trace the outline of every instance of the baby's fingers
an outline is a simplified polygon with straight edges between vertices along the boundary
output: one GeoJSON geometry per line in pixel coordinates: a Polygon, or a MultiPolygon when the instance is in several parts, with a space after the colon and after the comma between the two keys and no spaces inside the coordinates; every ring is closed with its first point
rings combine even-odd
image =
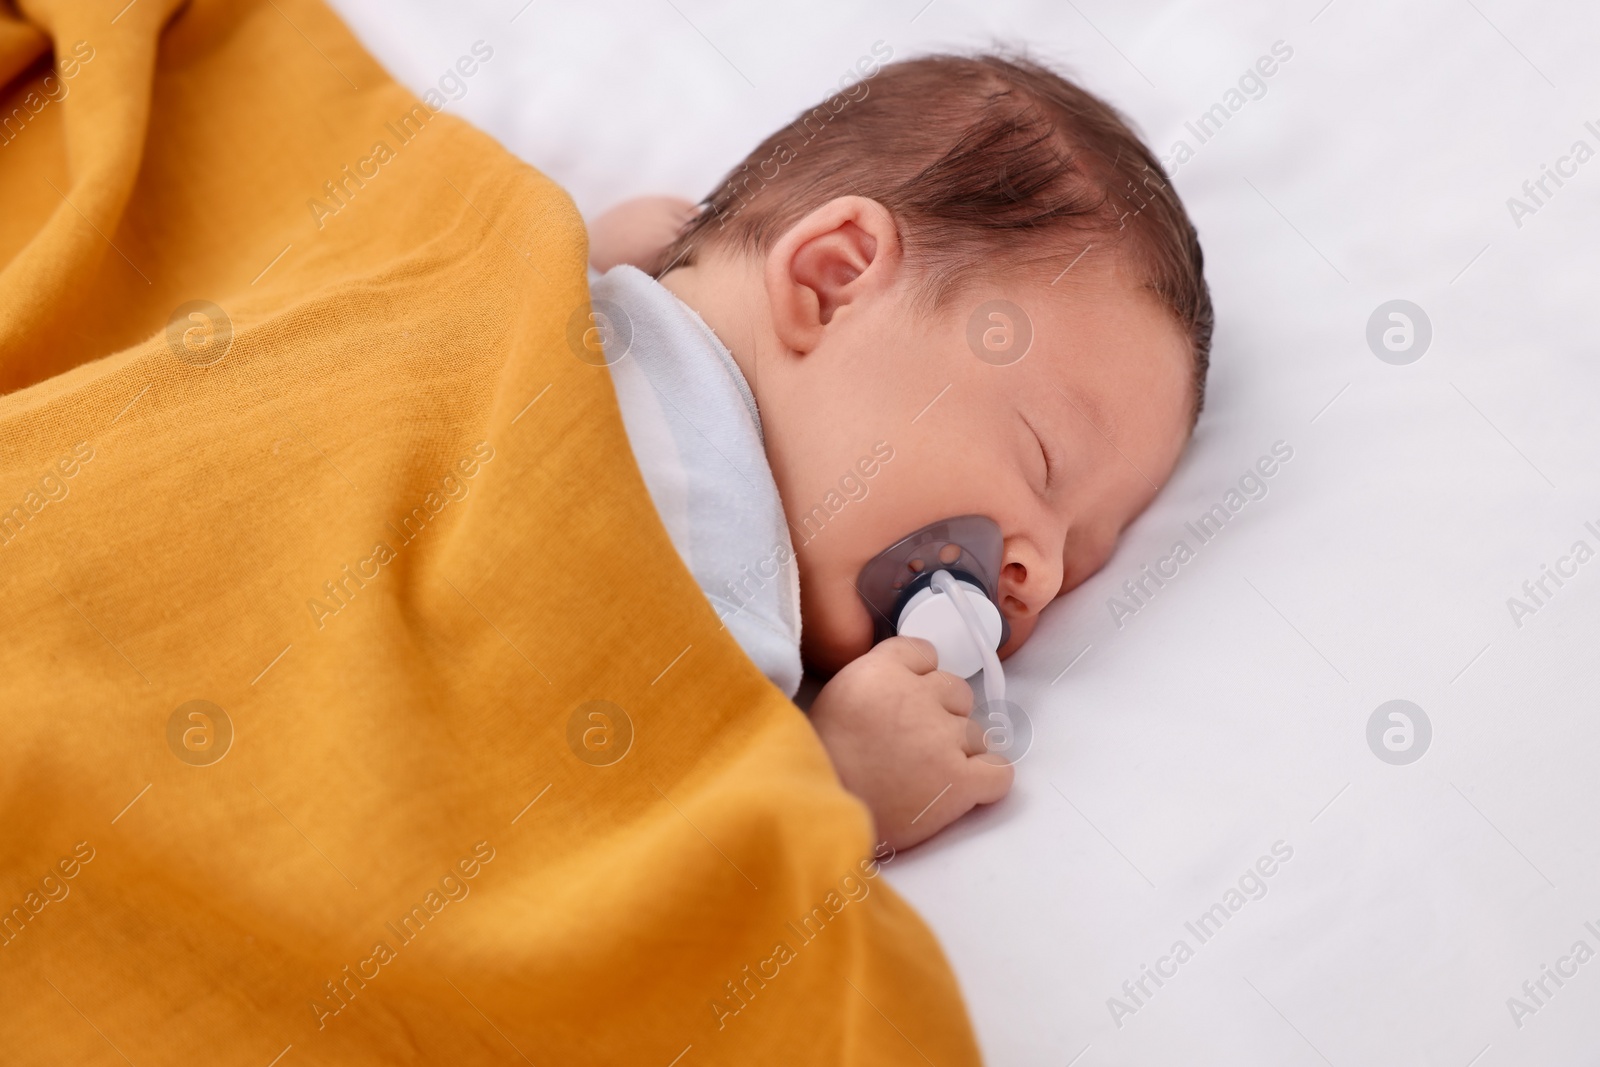
{"type": "Polygon", "coordinates": [[[927,676],[941,705],[952,714],[965,718],[970,715],[974,705],[973,692],[968,682],[951,673],[943,671],[934,671],[927,676]]]}
{"type": "Polygon", "coordinates": [[[884,657],[899,663],[918,675],[929,674],[937,669],[937,652],[932,642],[921,638],[896,636],[885,640],[874,647],[869,654],[884,657]]]}
{"type": "Polygon", "coordinates": [[[969,801],[975,804],[988,804],[997,802],[1009,792],[1014,780],[1014,767],[1008,762],[981,753],[968,756],[965,761],[964,783],[969,801]]]}

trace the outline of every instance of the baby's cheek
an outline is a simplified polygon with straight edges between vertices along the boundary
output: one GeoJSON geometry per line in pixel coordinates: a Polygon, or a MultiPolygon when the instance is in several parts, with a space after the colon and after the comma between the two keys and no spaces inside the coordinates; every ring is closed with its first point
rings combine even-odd
{"type": "Polygon", "coordinates": [[[1113,532],[1105,532],[1091,538],[1086,538],[1081,544],[1069,545],[1064,562],[1062,585],[1056,596],[1064,595],[1077,587],[1098,572],[1109,561],[1117,546],[1120,534],[1113,532]]]}

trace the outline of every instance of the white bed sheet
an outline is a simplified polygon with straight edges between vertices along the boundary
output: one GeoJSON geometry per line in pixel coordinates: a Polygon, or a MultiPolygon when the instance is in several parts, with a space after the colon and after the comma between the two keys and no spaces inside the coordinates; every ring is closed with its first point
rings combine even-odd
{"type": "Polygon", "coordinates": [[[755,141],[817,99],[880,40],[902,57],[933,48],[1022,41],[1125,109],[1163,155],[1277,41],[1294,54],[1175,175],[1204,241],[1219,321],[1208,403],[1188,456],[1102,573],[1049,611],[1033,642],[1011,661],[1012,694],[1031,714],[1036,736],[1011,797],[892,862],[889,875],[938,931],[962,981],[984,1051],[993,1064],[1545,1065],[1591,1063],[1600,1052],[1600,959],[1558,964],[1578,940],[1600,952],[1599,562],[1586,562],[1533,613],[1514,620],[1506,602],[1581,539],[1600,550],[1600,483],[1593,297],[1600,232],[1600,161],[1587,161],[1519,219],[1506,202],[1583,140],[1600,150],[1600,18],[1591,6],[1519,5],[1509,0],[1306,0],[1297,3],[899,0],[864,11],[844,0],[755,5],[699,0],[429,2],[334,0],[364,42],[418,93],[482,38],[495,54],[450,106],[567,186],[586,214],[645,191],[701,196],[755,141]],[[1280,440],[1294,455],[1222,531],[1119,628],[1107,603],[1280,440]],[[1381,363],[1364,339],[1369,314],[1394,297],[1420,304],[1433,325],[1432,347],[1410,366],[1381,363]],[[1380,762],[1366,742],[1368,716],[1389,699],[1412,700],[1432,721],[1431,748],[1409,766],[1380,762]],[[1187,928],[1278,841],[1293,854],[1205,944],[1187,928]],[[1182,938],[1194,954],[1135,1001],[1122,990],[1182,938]],[[1536,1003],[1521,988],[1547,965],[1577,970],[1536,1003]],[[1513,1018],[1511,996],[1537,1010],[1513,1018]]]}

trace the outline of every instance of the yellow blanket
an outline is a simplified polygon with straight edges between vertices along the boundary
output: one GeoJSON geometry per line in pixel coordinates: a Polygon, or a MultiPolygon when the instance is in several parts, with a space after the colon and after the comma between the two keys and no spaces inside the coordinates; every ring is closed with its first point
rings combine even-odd
{"type": "Polygon", "coordinates": [[[588,318],[584,229],[563,191],[447,112],[456,88],[508,61],[491,40],[463,42],[431,109],[394,84],[317,0],[19,0],[0,7],[0,748],[0,1045],[8,1062],[81,1064],[672,1063],[973,1063],[977,1056],[956,987],[932,935],[884,882],[862,807],[841,791],[806,721],[743,657],[676,558],[634,467],[588,318]]]}

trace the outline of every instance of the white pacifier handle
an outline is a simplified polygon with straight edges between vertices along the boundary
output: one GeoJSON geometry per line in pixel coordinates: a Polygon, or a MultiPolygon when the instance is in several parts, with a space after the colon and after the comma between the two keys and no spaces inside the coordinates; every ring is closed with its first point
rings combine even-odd
{"type": "Polygon", "coordinates": [[[986,703],[997,706],[1005,694],[1004,675],[996,652],[1003,629],[999,610],[980,589],[944,570],[938,570],[931,575],[930,586],[913,598],[902,611],[896,627],[898,634],[930,640],[938,652],[940,668],[965,678],[981,669],[984,674],[984,695],[986,703]]]}
{"type": "MultiPolygon", "coordinates": [[[[940,570],[931,576],[931,584],[941,592],[951,597],[966,627],[970,640],[982,659],[983,665],[985,703],[996,709],[1004,698],[1005,686],[1003,671],[994,645],[985,640],[977,612],[969,599],[972,595],[947,571],[940,570]]],[[[983,603],[993,609],[993,604],[984,598],[983,603]]]]}

